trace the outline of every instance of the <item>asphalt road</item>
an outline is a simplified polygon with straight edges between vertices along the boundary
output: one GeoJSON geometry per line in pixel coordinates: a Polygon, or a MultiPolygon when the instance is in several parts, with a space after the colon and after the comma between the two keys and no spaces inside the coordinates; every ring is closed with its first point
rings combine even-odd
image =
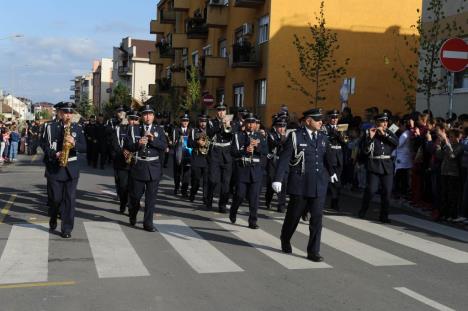
{"type": "MultiPolygon", "coordinates": [[[[155,221],[158,231],[153,234],[142,230],[140,212],[136,229],[128,226],[128,216],[119,214],[114,189],[113,173],[110,167],[105,170],[83,169],[79,184],[75,227],[72,239],[64,240],[57,235],[48,233],[44,171],[39,157],[21,156],[19,163],[0,168],[0,310],[94,310],[384,310],[468,310],[468,232],[443,225],[425,222],[423,218],[393,209],[394,221],[389,226],[353,218],[359,206],[359,199],[350,197],[343,198],[343,213],[327,214],[324,220],[322,251],[326,263],[317,264],[304,260],[307,242],[307,225],[302,223],[293,238],[294,254],[286,255],[278,251],[282,214],[261,209],[259,222],[260,230],[253,231],[241,225],[247,220],[247,206],[241,207],[240,224],[232,225],[226,220],[228,216],[205,210],[197,201],[193,203],[172,194],[172,179],[167,175],[161,183],[155,221]]],[[[375,206],[368,218],[377,219],[375,206]]]]}

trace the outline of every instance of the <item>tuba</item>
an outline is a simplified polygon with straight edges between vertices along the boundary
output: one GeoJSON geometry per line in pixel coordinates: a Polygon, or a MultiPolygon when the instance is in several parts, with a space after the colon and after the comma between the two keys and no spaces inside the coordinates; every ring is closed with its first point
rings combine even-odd
{"type": "Polygon", "coordinates": [[[62,150],[59,159],[59,163],[60,167],[66,167],[68,163],[69,153],[70,151],[73,147],[73,145],[69,143],[65,140],[69,135],[70,137],[71,127],[71,122],[67,122],[64,126],[64,132],[62,150]]]}

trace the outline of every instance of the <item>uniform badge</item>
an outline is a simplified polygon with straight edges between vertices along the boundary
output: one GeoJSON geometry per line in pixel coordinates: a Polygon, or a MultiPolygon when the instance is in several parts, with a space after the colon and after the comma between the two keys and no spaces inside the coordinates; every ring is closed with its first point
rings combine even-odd
{"type": "Polygon", "coordinates": [[[325,147],[325,145],[326,145],[324,140],[322,140],[322,146],[325,147]]]}
{"type": "Polygon", "coordinates": [[[155,138],[159,137],[158,136],[158,132],[155,132],[154,135],[155,138]]]}
{"type": "Polygon", "coordinates": [[[72,132],[71,136],[72,134],[72,137],[76,138],[76,132],[72,132]]]}

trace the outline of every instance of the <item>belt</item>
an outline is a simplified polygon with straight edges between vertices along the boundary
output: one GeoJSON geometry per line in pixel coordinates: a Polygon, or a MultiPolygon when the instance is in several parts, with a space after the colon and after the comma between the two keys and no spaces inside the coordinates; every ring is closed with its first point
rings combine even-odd
{"type": "Polygon", "coordinates": [[[224,143],[215,143],[217,142],[211,144],[214,146],[221,147],[226,147],[231,146],[231,143],[230,142],[224,143]]]}
{"type": "Polygon", "coordinates": [[[378,156],[372,156],[369,158],[374,159],[380,159],[382,160],[387,159],[391,159],[391,156],[389,155],[382,155],[378,156]]]}
{"type": "Polygon", "coordinates": [[[341,150],[342,148],[342,146],[337,146],[331,145],[331,147],[330,145],[331,149],[341,150]]]}
{"type": "Polygon", "coordinates": [[[159,156],[153,157],[148,157],[144,158],[137,156],[136,159],[140,161],[144,161],[148,162],[152,161],[159,160],[159,156]]]}
{"type": "Polygon", "coordinates": [[[260,163],[260,159],[258,158],[250,158],[245,157],[238,159],[243,162],[254,163],[260,163]]]}
{"type": "Polygon", "coordinates": [[[76,161],[77,160],[77,156],[73,157],[68,158],[68,162],[76,161]]]}

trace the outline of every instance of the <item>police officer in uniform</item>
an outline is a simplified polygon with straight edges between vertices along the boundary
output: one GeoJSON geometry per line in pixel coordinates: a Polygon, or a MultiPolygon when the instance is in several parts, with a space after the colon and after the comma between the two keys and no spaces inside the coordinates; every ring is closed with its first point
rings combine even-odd
{"type": "Polygon", "coordinates": [[[226,205],[229,198],[229,189],[232,172],[232,166],[233,164],[231,152],[231,145],[233,134],[233,130],[226,117],[226,107],[222,102],[216,107],[217,113],[216,117],[209,122],[208,129],[208,134],[211,144],[208,160],[209,166],[209,184],[206,202],[206,206],[208,210],[212,210],[212,203],[215,190],[219,190],[219,213],[226,213],[226,205]]]}
{"type": "Polygon", "coordinates": [[[188,197],[188,189],[190,181],[190,173],[191,151],[188,146],[188,140],[191,129],[189,125],[190,116],[185,112],[180,118],[180,126],[174,128],[172,133],[174,148],[174,161],[173,165],[174,169],[174,194],[176,195],[180,187],[181,193],[183,197],[188,197]]]}
{"type": "Polygon", "coordinates": [[[127,137],[124,144],[124,149],[135,154],[135,160],[131,167],[130,177],[130,200],[129,217],[130,225],[135,226],[138,212],[140,208],[140,200],[145,193],[145,207],[143,224],[143,228],[147,231],[154,232],[153,218],[158,188],[162,173],[161,156],[164,152],[167,146],[164,134],[161,128],[153,124],[154,118],[154,110],[150,105],[146,105],[141,109],[142,119],[142,124],[130,127],[127,137]]]}
{"type": "Polygon", "coordinates": [[[164,162],[163,160],[164,166],[162,167],[167,168],[168,166],[169,154],[170,150],[169,146],[170,144],[169,133],[173,132],[172,131],[172,126],[169,120],[169,113],[165,112],[163,112],[163,125],[167,143],[168,143],[168,147],[166,149],[164,156],[164,162]]]}
{"type": "Polygon", "coordinates": [[[311,109],[303,113],[304,126],[291,133],[288,138],[281,153],[276,172],[275,180],[272,186],[276,193],[282,191],[282,181],[289,166],[289,172],[287,189],[290,199],[281,233],[281,243],[282,251],[286,253],[292,253],[290,241],[292,236],[296,229],[304,209],[308,210],[310,214],[309,227],[310,234],[307,249],[307,259],[317,262],[324,261],[320,253],[320,243],[321,237],[323,208],[326,197],[329,180],[337,181],[337,177],[330,162],[330,146],[327,136],[321,131],[323,114],[320,109],[311,109]]]}
{"type": "MultiPolygon", "coordinates": [[[[113,135],[111,137],[111,153],[113,160],[115,182],[117,193],[120,203],[120,212],[124,214],[128,201],[128,195],[129,173],[130,163],[127,161],[130,157],[130,152],[124,149],[124,144],[128,134],[128,130],[131,125],[125,118],[125,112],[124,107],[120,106],[116,111],[117,114],[121,123],[115,126],[113,135]]],[[[127,115],[128,119],[136,116],[127,115]]]]}
{"type": "Polygon", "coordinates": [[[235,224],[238,209],[247,195],[249,203],[249,218],[248,223],[250,229],[258,229],[257,218],[257,213],[258,209],[263,177],[263,170],[261,162],[261,158],[267,155],[268,149],[266,140],[257,130],[255,132],[257,119],[251,112],[245,119],[245,130],[235,134],[232,144],[232,153],[236,160],[237,179],[236,190],[231,208],[229,217],[231,222],[235,224]]]}
{"type": "MultiPolygon", "coordinates": [[[[267,137],[268,145],[269,152],[267,156],[268,160],[267,165],[267,186],[265,198],[266,204],[267,209],[270,209],[273,196],[274,192],[272,186],[275,176],[277,164],[283,145],[286,140],[286,127],[287,125],[286,118],[282,117],[275,116],[272,128],[269,132],[267,137]]],[[[286,197],[287,179],[288,171],[286,171],[282,180],[282,184],[283,186],[281,191],[278,195],[278,202],[277,211],[283,214],[285,207],[286,201],[286,197]]]]}
{"type": "Polygon", "coordinates": [[[367,130],[363,142],[363,151],[367,156],[367,185],[365,191],[361,208],[358,215],[360,218],[364,218],[369,207],[371,199],[374,194],[378,189],[380,183],[381,199],[381,207],[379,220],[384,223],[389,223],[388,213],[391,193],[393,184],[394,165],[391,156],[392,152],[398,145],[398,137],[388,129],[388,115],[384,113],[376,115],[375,120],[375,126],[367,130]]]}
{"type": "Polygon", "coordinates": [[[193,202],[201,183],[203,192],[203,202],[206,203],[206,195],[208,179],[208,154],[209,140],[207,134],[207,125],[208,117],[204,113],[198,116],[198,127],[193,129],[190,134],[188,147],[192,148],[191,167],[191,182],[190,201],[193,202]]]}
{"type": "Polygon", "coordinates": [[[97,168],[98,162],[100,163],[100,169],[104,169],[105,164],[107,156],[108,144],[108,137],[111,137],[108,133],[109,129],[104,122],[104,117],[101,113],[97,118],[97,122],[94,126],[93,151],[93,155],[92,162],[94,168],[97,168]]]}
{"type": "Polygon", "coordinates": [[[95,129],[96,119],[94,115],[89,117],[89,121],[87,125],[85,125],[84,130],[86,140],[87,148],[87,155],[86,155],[88,166],[89,166],[93,165],[94,149],[95,151],[97,141],[95,137],[96,136],[95,131],[95,129]]]}
{"type": "Polygon", "coordinates": [[[333,166],[333,170],[339,178],[338,182],[331,183],[330,181],[329,188],[331,199],[331,208],[337,211],[341,210],[340,209],[339,204],[339,199],[341,187],[341,175],[343,171],[344,164],[343,149],[345,147],[345,143],[343,134],[339,132],[337,127],[340,113],[336,109],[328,112],[328,123],[325,127],[326,132],[329,139],[331,149],[330,151],[331,165],[333,166]]]}
{"type": "Polygon", "coordinates": [[[48,181],[51,198],[49,209],[50,222],[49,220],[50,231],[54,231],[57,226],[57,217],[60,210],[61,215],[61,237],[70,239],[74,224],[76,190],[79,177],[79,166],[77,160],[77,153],[86,153],[86,144],[83,129],[81,125],[71,122],[72,117],[75,106],[73,103],[67,102],[59,104],[58,108],[61,115],[61,121],[53,122],[47,126],[46,133],[45,153],[47,158],[45,175],[48,181]],[[70,146],[68,161],[64,166],[60,166],[60,159],[62,155],[62,148],[66,143],[70,146]],[[67,130],[71,135],[64,136],[67,130]],[[69,129],[64,128],[69,126],[69,129]]]}

